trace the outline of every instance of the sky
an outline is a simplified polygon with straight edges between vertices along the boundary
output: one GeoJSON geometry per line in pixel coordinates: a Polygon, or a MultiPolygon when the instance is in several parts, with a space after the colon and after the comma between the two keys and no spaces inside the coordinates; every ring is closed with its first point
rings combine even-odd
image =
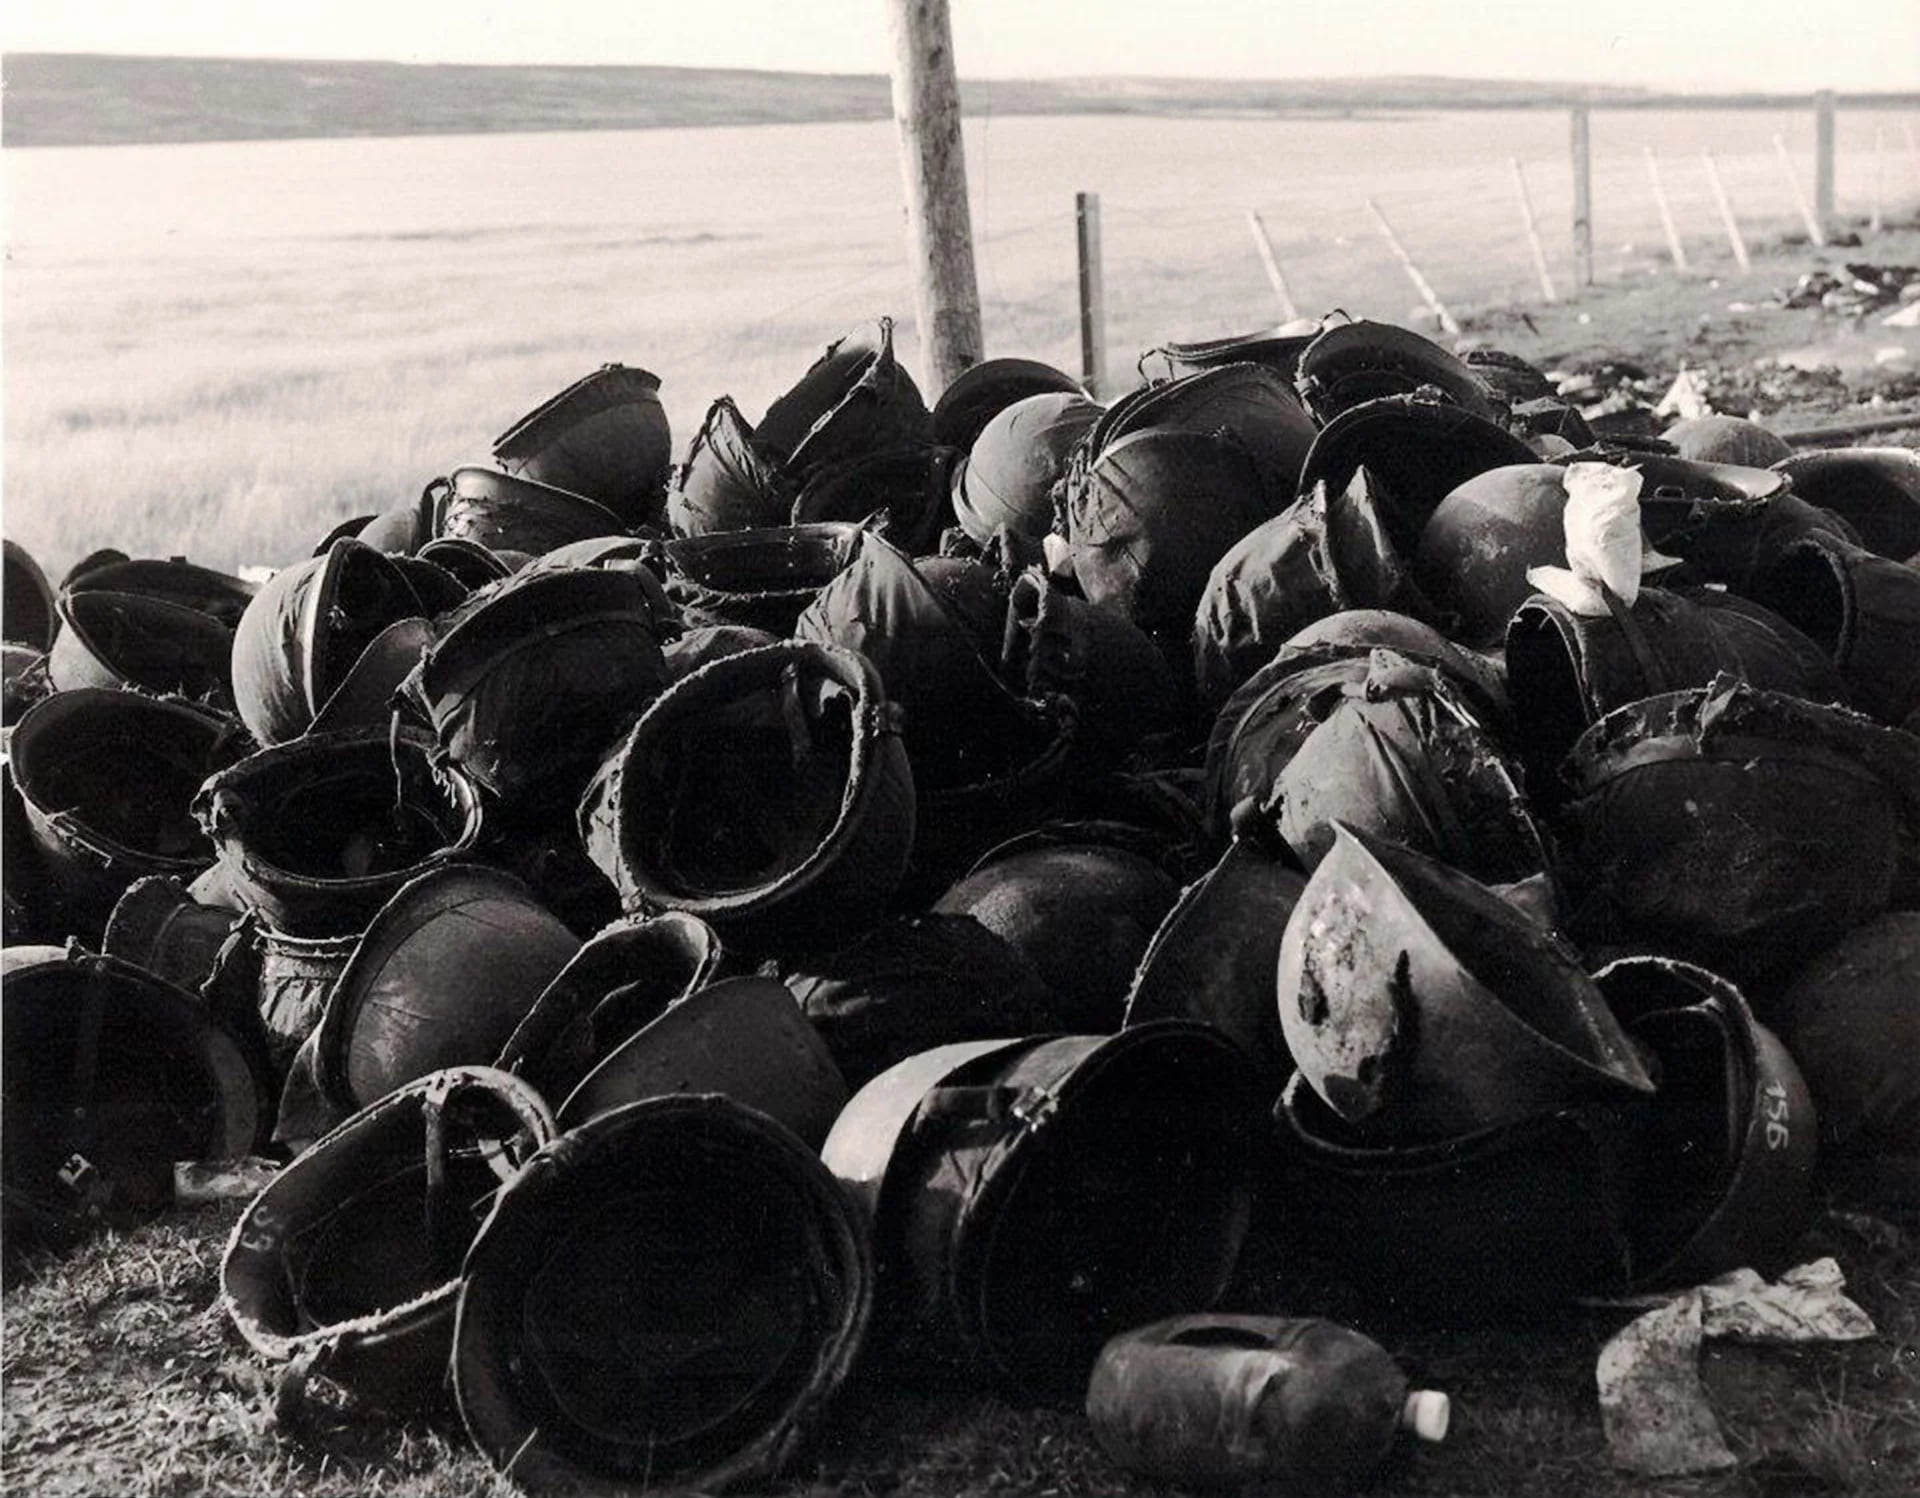
{"type": "MultiPolygon", "coordinates": [[[[956,61],[962,78],[1127,75],[1274,78],[1420,74],[1715,89],[1911,90],[1920,87],[1920,0],[1314,0],[952,0],[956,61]]],[[[0,22],[0,47],[8,50],[381,59],[411,62],[634,63],[872,73],[888,70],[886,0],[285,0],[7,0],[0,22]]]]}

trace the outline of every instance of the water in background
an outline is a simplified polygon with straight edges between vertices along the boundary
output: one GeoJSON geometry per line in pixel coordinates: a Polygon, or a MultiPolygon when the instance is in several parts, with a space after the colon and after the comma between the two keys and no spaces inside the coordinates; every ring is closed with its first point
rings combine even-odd
{"type": "MultiPolygon", "coordinates": [[[[711,397],[730,391],[752,416],[838,331],[883,311],[901,318],[903,355],[914,358],[894,126],[872,123],[683,130],[57,148],[0,151],[6,192],[7,526],[58,551],[89,541],[45,507],[75,505],[73,462],[84,460],[119,497],[146,482],[224,492],[204,502],[208,546],[240,545],[216,519],[223,504],[300,506],[299,487],[327,488],[327,508],[378,507],[477,452],[520,411],[594,364],[615,358],[657,370],[682,448],[711,397]],[[321,467],[306,477],[286,468],[284,445],[321,467]],[[166,454],[141,449],[143,429],[169,444],[166,454]]],[[[1278,318],[1244,216],[1259,209],[1302,308],[1404,318],[1417,299],[1363,209],[1374,198],[1445,299],[1461,307],[1537,297],[1508,159],[1524,162],[1556,278],[1570,285],[1568,118],[1563,111],[1473,111],[1335,119],[970,118],[966,140],[988,353],[1027,353],[1078,370],[1074,193],[1102,195],[1110,359],[1117,376],[1155,342],[1244,331],[1278,318]]],[[[1813,113],[1806,111],[1617,111],[1593,115],[1596,251],[1603,279],[1643,265],[1663,245],[1641,150],[1656,147],[1681,230],[1707,263],[1728,257],[1699,153],[1711,148],[1749,232],[1777,232],[1794,212],[1771,141],[1783,135],[1811,194],[1813,113]]],[[[1920,187],[1896,114],[1840,113],[1839,209],[1863,214],[1874,191],[1874,124],[1886,126],[1885,201],[1911,208],[1920,187]]]]}

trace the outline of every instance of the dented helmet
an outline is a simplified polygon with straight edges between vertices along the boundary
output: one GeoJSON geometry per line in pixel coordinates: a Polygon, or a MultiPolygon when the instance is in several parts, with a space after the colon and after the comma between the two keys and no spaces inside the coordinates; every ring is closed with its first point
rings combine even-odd
{"type": "Polygon", "coordinates": [[[1276,980],[1280,1022],[1292,1055],[1309,1084],[1344,1121],[1371,1137],[1398,1141],[1447,1138],[1554,1113],[1586,1101],[1652,1093],[1655,1084],[1598,990],[1565,944],[1482,884],[1423,854],[1339,825],[1334,842],[1295,904],[1282,939],[1276,980]]]}
{"type": "Polygon", "coordinates": [[[658,522],[661,517],[670,467],[672,443],[668,420],[658,394],[660,378],[643,369],[611,363],[578,380],[534,409],[494,441],[493,456],[508,473],[581,496],[607,508],[620,518],[621,527],[658,522]]]}
{"type": "Polygon", "coordinates": [[[711,405],[677,472],[667,504],[667,517],[675,535],[690,536],[787,524],[798,484],[786,473],[779,460],[755,443],[753,429],[730,396],[722,396],[711,405]]]}
{"type": "Polygon", "coordinates": [[[429,484],[426,494],[433,518],[433,533],[436,537],[470,540],[496,551],[511,550],[537,557],[567,544],[626,533],[628,526],[615,512],[587,496],[532,479],[474,465],[464,465],[429,484]]]}
{"type": "Polygon", "coordinates": [[[754,433],[759,448],[800,481],[824,465],[895,446],[926,443],[930,436],[930,418],[921,395],[909,372],[894,358],[892,320],[882,318],[873,335],[847,335],[831,344],[795,385],[769,405],[754,433]]]}
{"type": "Polygon", "coordinates": [[[771,1118],[721,1096],[665,1096],[634,1103],[592,1119],[535,1155],[499,1194],[465,1261],[452,1356],[453,1387],[468,1434],[493,1465],[530,1490],[707,1491],[771,1481],[817,1434],[864,1343],[872,1312],[874,1269],[867,1225],[812,1149],[771,1118]]]}

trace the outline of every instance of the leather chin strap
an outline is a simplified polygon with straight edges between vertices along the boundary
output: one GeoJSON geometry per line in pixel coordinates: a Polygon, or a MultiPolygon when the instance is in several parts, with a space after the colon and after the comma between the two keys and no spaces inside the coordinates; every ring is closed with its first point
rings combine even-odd
{"type": "Polygon", "coordinates": [[[1654,652],[1632,611],[1604,581],[1594,583],[1611,616],[1618,627],[1641,673],[1647,696],[1659,695],[1672,690],[1668,674],[1658,655],[1654,652]]]}

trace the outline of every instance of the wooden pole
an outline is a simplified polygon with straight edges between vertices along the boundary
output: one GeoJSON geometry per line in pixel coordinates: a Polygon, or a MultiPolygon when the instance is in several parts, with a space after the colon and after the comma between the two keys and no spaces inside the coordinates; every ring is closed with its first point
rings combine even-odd
{"type": "Polygon", "coordinates": [[[1588,105],[1576,104],[1571,109],[1571,139],[1573,186],[1573,222],[1572,227],[1576,282],[1583,286],[1593,285],[1594,277],[1590,153],[1590,118],[1588,105]]]}
{"type": "Polygon", "coordinates": [[[1876,124],[1874,135],[1873,158],[1872,193],[1869,231],[1876,234],[1882,232],[1884,225],[1883,209],[1884,197],[1884,129],[1876,124]]]}
{"type": "Polygon", "coordinates": [[[1557,302],[1556,292],[1550,273],[1521,162],[1518,157],[1510,157],[1510,163],[1529,247],[1544,299],[1549,304],[1557,302]]]}
{"type": "Polygon", "coordinates": [[[1299,319],[1300,314],[1259,213],[1250,209],[1246,216],[1268,278],[1279,302],[1283,323],[1299,319]]]}
{"type": "Polygon", "coordinates": [[[1675,223],[1664,187],[1656,154],[1650,145],[1644,148],[1645,159],[1660,218],[1673,262],[1676,269],[1685,272],[1689,268],[1683,245],[1675,223]]]}
{"type": "Polygon", "coordinates": [[[1920,142],[1916,142],[1916,137],[1911,123],[1903,121],[1903,131],[1911,163],[1914,169],[1916,178],[1920,180],[1920,142]]]}
{"type": "Polygon", "coordinates": [[[1782,136],[1776,133],[1773,138],[1777,159],[1795,205],[1811,241],[1816,246],[1825,247],[1826,237],[1806,198],[1782,136]]]}
{"type": "Polygon", "coordinates": [[[1742,232],[1734,215],[1715,160],[1710,151],[1703,151],[1702,155],[1719,212],[1726,230],[1735,259],[1742,271],[1751,271],[1751,261],[1742,232]]]}
{"type": "Polygon", "coordinates": [[[1461,334],[1460,326],[1438,297],[1424,275],[1404,247],[1388,221],[1375,202],[1369,198],[1365,203],[1390,248],[1430,310],[1434,313],[1441,330],[1452,337],[1461,334]]]}
{"type": "Polygon", "coordinates": [[[1106,341],[1099,194],[1082,191],[1076,195],[1082,373],[1083,382],[1091,394],[1099,395],[1106,389],[1106,341]]]}
{"type": "Polygon", "coordinates": [[[1816,122],[1816,160],[1814,213],[1824,232],[1830,232],[1835,222],[1835,96],[1833,90],[1819,90],[1815,96],[1816,122]]]}
{"type": "Polygon", "coordinates": [[[954,63],[948,0],[887,0],[894,54],[892,93],[905,189],[908,248],[913,275],[916,318],[922,343],[923,376],[930,398],[982,357],[981,313],[973,252],[959,97],[954,63]]]}

